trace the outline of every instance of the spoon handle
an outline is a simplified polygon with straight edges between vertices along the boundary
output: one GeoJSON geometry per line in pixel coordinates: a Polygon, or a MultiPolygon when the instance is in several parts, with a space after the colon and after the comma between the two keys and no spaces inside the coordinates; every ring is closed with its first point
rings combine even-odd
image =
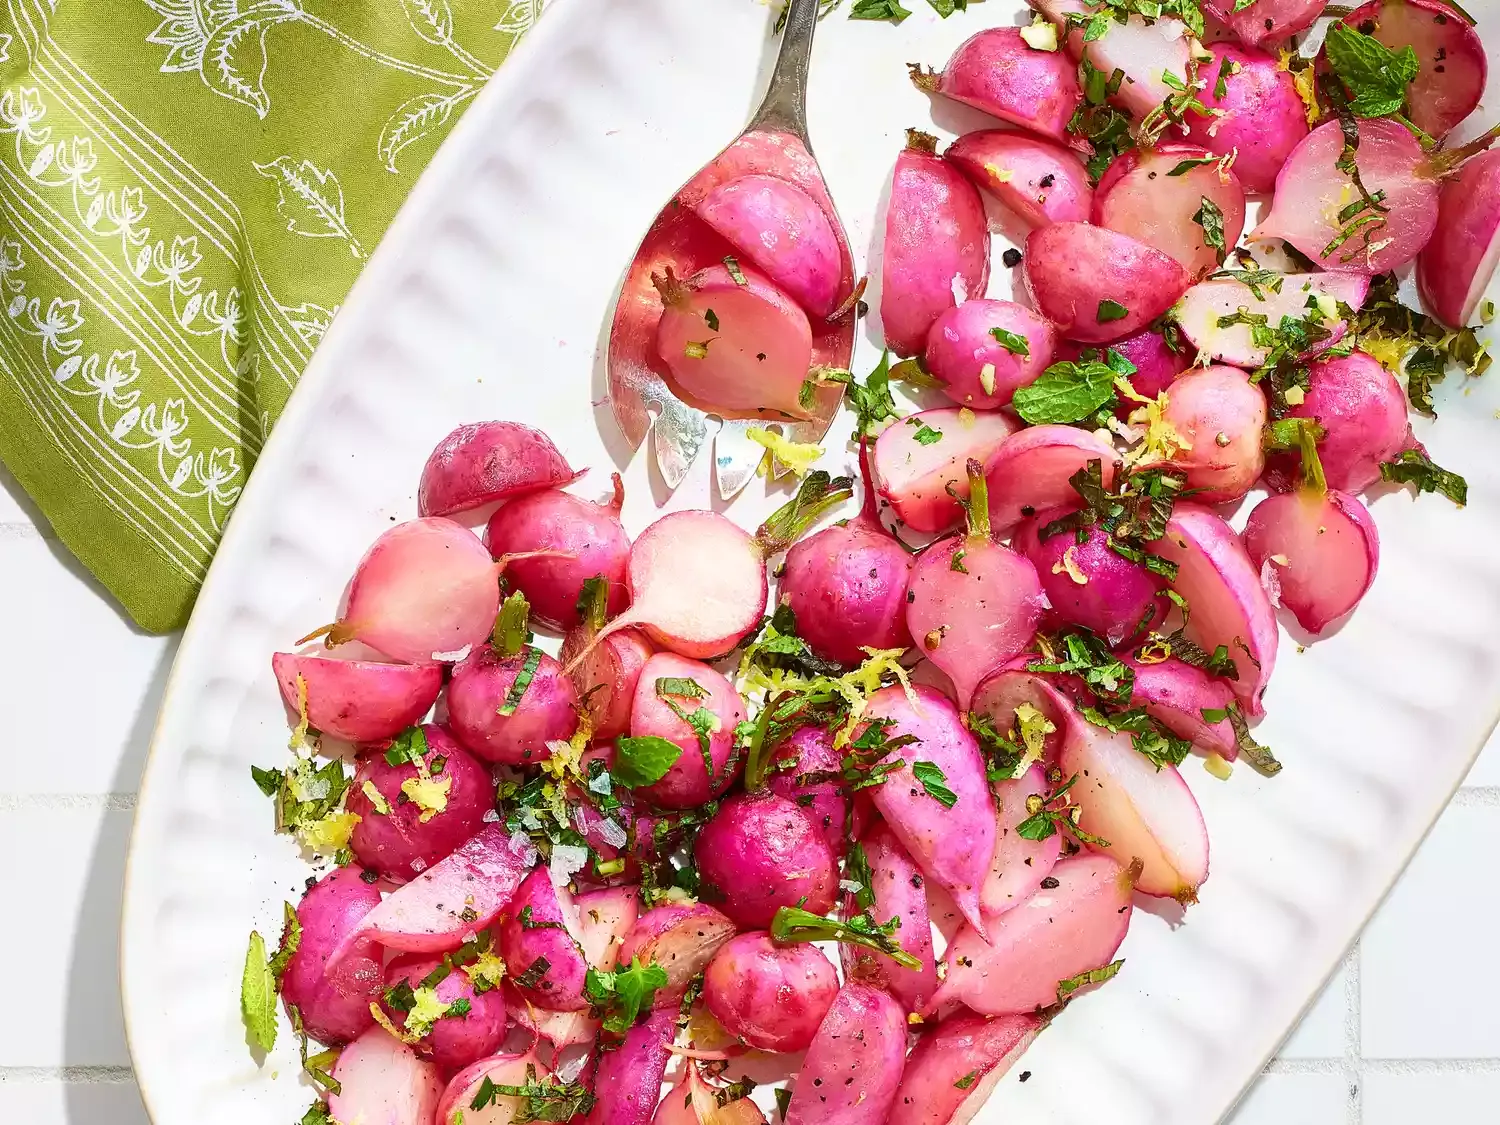
{"type": "Polygon", "coordinates": [[[806,117],[806,94],[814,33],[822,0],[790,0],[779,53],[764,99],[748,129],[778,129],[793,133],[808,145],[806,117]]]}

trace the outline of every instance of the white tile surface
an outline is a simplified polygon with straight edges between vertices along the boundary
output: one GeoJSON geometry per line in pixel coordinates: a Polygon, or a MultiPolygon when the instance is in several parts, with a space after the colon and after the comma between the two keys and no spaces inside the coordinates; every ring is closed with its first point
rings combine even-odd
{"type": "Polygon", "coordinates": [[[1273,1074],[1264,1076],[1228,1120],[1228,1125],[1357,1125],[1351,1109],[1352,1099],[1348,1080],[1340,1074],[1273,1074]]]}
{"type": "Polygon", "coordinates": [[[1361,1042],[1363,1056],[1374,1059],[1435,1059],[1500,1058],[1500,981],[1482,968],[1493,960],[1496,933],[1500,931],[1500,884],[1485,874],[1482,861],[1500,846],[1500,805],[1467,802],[1461,793],[1460,802],[1446,812],[1367,931],[1362,941],[1361,1042]]]}
{"type": "MultiPolygon", "coordinates": [[[[0,1075],[8,1068],[128,1066],[118,986],[117,942],[125,850],[131,819],[129,810],[48,805],[41,807],[0,807],[0,855],[7,857],[4,885],[9,908],[0,931],[0,963],[8,966],[11,1016],[0,1021],[0,1075]]],[[[24,1121],[0,1114],[5,1123],[24,1121]]]]}
{"type": "Polygon", "coordinates": [[[1453,1070],[1433,1070],[1422,1072],[1373,1073],[1365,1078],[1363,1098],[1365,1104],[1363,1125],[1411,1125],[1415,1122],[1484,1122],[1500,1119],[1500,1070],[1492,1069],[1485,1072],[1453,1070]]]}

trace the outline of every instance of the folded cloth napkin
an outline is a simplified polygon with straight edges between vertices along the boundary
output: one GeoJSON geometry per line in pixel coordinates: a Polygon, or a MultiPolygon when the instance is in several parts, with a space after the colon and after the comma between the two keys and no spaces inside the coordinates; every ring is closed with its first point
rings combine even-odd
{"type": "Polygon", "coordinates": [[[166,631],[183,625],[247,474],[310,356],[364,263],[439,142],[540,12],[544,0],[7,0],[0,13],[0,457],[68,545],[146,630],[166,631]]]}

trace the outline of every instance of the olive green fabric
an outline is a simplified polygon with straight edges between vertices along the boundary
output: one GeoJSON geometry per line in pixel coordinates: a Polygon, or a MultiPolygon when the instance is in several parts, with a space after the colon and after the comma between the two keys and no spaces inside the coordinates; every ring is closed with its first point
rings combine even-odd
{"type": "Polygon", "coordinates": [[[305,365],[362,266],[439,142],[539,13],[544,0],[0,0],[0,457],[74,552],[145,628],[161,632],[183,625],[247,474],[305,365]]]}

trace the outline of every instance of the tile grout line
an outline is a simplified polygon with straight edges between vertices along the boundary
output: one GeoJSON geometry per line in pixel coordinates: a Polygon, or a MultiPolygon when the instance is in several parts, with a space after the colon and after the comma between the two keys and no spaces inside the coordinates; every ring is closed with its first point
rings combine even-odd
{"type": "Polygon", "coordinates": [[[9,1084],[36,1084],[50,1082],[57,1082],[69,1084],[100,1084],[131,1083],[135,1081],[132,1068],[125,1066],[74,1066],[50,1067],[0,1066],[0,1087],[9,1084]]]}
{"type": "Polygon", "coordinates": [[[1356,942],[1346,961],[1347,973],[1345,985],[1345,1056],[1343,1073],[1348,1086],[1349,1107],[1348,1112],[1349,1125],[1363,1125],[1363,1110],[1361,1056],[1362,1037],[1361,1008],[1361,942],[1356,942]]]}
{"type": "MultiPolygon", "coordinates": [[[[1363,1074],[1400,1075],[1500,1074],[1500,1058],[1413,1059],[1363,1059],[1358,1063],[1363,1074]]],[[[1339,1076],[1347,1069],[1349,1060],[1345,1057],[1307,1058],[1275,1059],[1266,1068],[1266,1073],[1301,1075],[1309,1074],[1339,1076]]]]}
{"type": "Polygon", "coordinates": [[[1500,807],[1500,786],[1488,785],[1484,786],[1466,786],[1459,789],[1453,797],[1451,804],[1456,807],[1500,807]]]}
{"type": "Polygon", "coordinates": [[[137,793],[0,793],[0,814],[21,811],[114,810],[132,811],[137,807],[137,793]]]}

